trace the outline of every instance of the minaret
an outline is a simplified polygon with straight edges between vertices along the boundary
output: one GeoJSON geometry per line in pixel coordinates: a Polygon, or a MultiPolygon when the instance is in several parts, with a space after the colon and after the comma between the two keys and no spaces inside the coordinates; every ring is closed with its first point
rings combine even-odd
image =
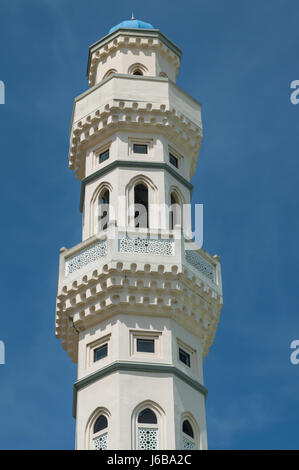
{"type": "Polygon", "coordinates": [[[219,258],[208,254],[191,240],[191,213],[181,209],[191,203],[192,187],[190,180],[195,171],[202,136],[201,105],[175,84],[181,57],[180,49],[152,25],[132,18],[112,28],[106,36],[90,47],[87,70],[90,88],[75,99],[71,127],[69,165],[81,183],[80,207],[83,218],[82,242],[68,249],[61,248],[56,313],[56,334],[71,358],[78,366],[73,398],[73,413],[76,420],[76,449],[207,449],[205,400],[207,392],[203,382],[203,361],[213,343],[222,306],[222,290],[219,258]]]}

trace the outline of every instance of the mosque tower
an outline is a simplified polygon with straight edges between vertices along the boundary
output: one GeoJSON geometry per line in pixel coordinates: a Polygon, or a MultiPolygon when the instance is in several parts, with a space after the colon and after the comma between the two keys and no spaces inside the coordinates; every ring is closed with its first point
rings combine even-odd
{"type": "Polygon", "coordinates": [[[75,99],[70,134],[69,166],[81,182],[82,242],[70,248],[61,248],[56,313],[56,334],[72,360],[77,363],[77,380],[74,385],[73,412],[76,422],[76,449],[207,449],[205,404],[207,392],[203,382],[203,361],[213,343],[222,306],[222,289],[219,257],[210,255],[191,240],[191,211],[181,209],[191,203],[192,189],[191,178],[194,174],[202,137],[201,104],[176,85],[182,51],[162,33],[150,24],[132,18],[112,28],[107,35],[89,48],[87,74],[90,88],[75,99]]]}

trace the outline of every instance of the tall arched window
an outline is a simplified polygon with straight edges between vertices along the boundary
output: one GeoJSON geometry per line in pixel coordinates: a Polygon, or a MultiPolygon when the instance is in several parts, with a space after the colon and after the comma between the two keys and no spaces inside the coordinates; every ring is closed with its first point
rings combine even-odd
{"type": "Polygon", "coordinates": [[[155,450],[159,449],[159,432],[157,416],[151,408],[146,408],[139,412],[137,420],[137,432],[138,450],[155,450]]]}
{"type": "Polygon", "coordinates": [[[182,424],[182,446],[183,450],[195,450],[196,448],[196,443],[194,431],[192,426],[189,420],[185,419],[182,424]]]}
{"type": "Polygon", "coordinates": [[[135,227],[141,227],[146,228],[149,226],[148,207],[148,189],[146,185],[142,183],[138,183],[134,188],[134,213],[135,227]]]}
{"type": "Polygon", "coordinates": [[[170,218],[170,223],[169,221],[170,229],[171,230],[173,230],[176,224],[182,225],[181,217],[182,215],[181,205],[179,199],[176,194],[177,193],[172,192],[170,196],[170,201],[171,205],[169,214],[170,218]]]}
{"type": "Polygon", "coordinates": [[[108,448],[108,421],[106,416],[102,414],[96,419],[96,420],[93,426],[93,431],[92,440],[93,446],[91,447],[95,450],[107,450],[108,448]]]}
{"type": "Polygon", "coordinates": [[[98,227],[98,231],[106,230],[108,225],[109,217],[109,212],[110,194],[108,189],[104,189],[99,198],[99,206],[98,227]]]}

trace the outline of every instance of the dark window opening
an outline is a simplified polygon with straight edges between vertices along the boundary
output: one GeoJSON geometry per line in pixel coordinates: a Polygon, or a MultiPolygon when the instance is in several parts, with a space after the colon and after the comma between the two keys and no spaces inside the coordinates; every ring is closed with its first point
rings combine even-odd
{"type": "Polygon", "coordinates": [[[172,231],[176,225],[183,225],[182,222],[183,215],[182,208],[181,204],[179,199],[175,193],[171,193],[170,198],[170,202],[171,202],[170,206],[169,219],[170,217],[169,226],[172,231]]]}
{"type": "Polygon", "coordinates": [[[108,159],[109,159],[109,149],[99,155],[99,162],[102,163],[108,159]]]}
{"type": "Polygon", "coordinates": [[[148,146],[145,144],[133,144],[133,152],[136,153],[143,154],[147,154],[148,152],[148,146]]]}
{"type": "Polygon", "coordinates": [[[135,209],[134,213],[135,227],[139,227],[146,228],[148,227],[148,188],[143,184],[137,184],[134,189],[134,201],[135,209]]]}
{"type": "Polygon", "coordinates": [[[145,409],[139,413],[138,418],[138,423],[153,424],[157,424],[157,418],[155,414],[151,409],[147,408],[145,409]]]}
{"type": "Polygon", "coordinates": [[[95,433],[99,432],[108,427],[108,423],[107,419],[104,415],[100,415],[97,419],[94,425],[94,433],[95,433]]]}
{"type": "Polygon", "coordinates": [[[94,362],[98,361],[102,359],[107,356],[108,352],[108,345],[107,343],[102,346],[94,350],[94,362]]]}
{"type": "Polygon", "coordinates": [[[183,423],[182,429],[184,433],[192,438],[194,438],[193,428],[192,427],[188,420],[185,420],[183,423]]]}
{"type": "Polygon", "coordinates": [[[100,231],[105,230],[107,229],[109,218],[109,209],[110,195],[109,190],[105,190],[102,194],[100,198],[99,217],[100,231]]]}
{"type": "Polygon", "coordinates": [[[137,352],[155,353],[155,341],[152,339],[137,339],[137,352]]]}
{"type": "Polygon", "coordinates": [[[138,69],[134,71],[133,74],[134,75],[142,76],[143,74],[141,70],[138,69]]]}
{"type": "Polygon", "coordinates": [[[170,230],[173,230],[176,223],[178,223],[177,210],[177,206],[178,202],[172,192],[171,197],[171,202],[170,221],[170,230]]]}
{"type": "Polygon", "coordinates": [[[179,348],[179,358],[181,362],[182,362],[189,367],[190,367],[190,354],[189,354],[185,351],[183,349],[179,348]]]}
{"type": "Polygon", "coordinates": [[[174,156],[174,155],[170,153],[169,156],[169,160],[171,164],[177,168],[178,168],[178,158],[174,156]]]}

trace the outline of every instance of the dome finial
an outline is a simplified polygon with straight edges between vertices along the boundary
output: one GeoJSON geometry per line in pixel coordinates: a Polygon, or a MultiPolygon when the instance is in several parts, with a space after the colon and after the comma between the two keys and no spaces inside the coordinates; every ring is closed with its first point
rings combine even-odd
{"type": "Polygon", "coordinates": [[[135,19],[133,11],[132,10],[131,20],[135,20],[135,19]]]}

